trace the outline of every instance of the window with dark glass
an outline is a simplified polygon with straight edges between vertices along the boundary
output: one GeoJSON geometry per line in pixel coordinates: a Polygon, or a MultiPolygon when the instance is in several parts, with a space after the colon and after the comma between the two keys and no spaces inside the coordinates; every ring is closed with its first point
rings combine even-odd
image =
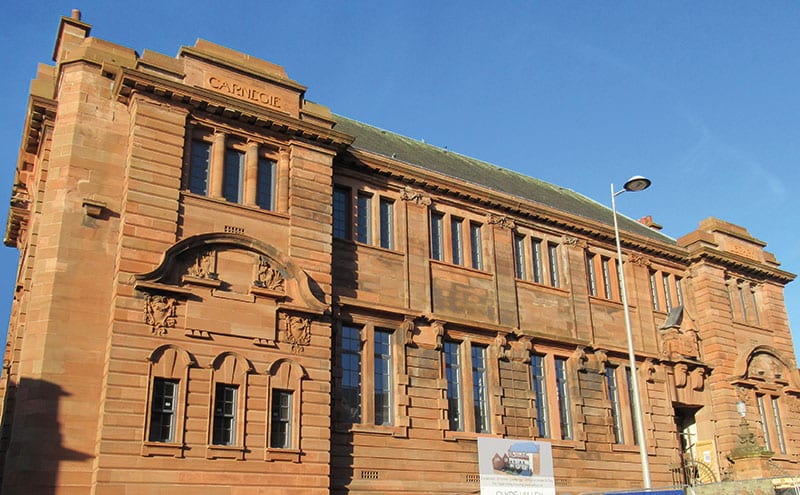
{"type": "Polygon", "coordinates": [[[431,212],[431,258],[438,261],[444,261],[444,241],[443,237],[444,233],[443,231],[444,215],[437,212],[431,212]]]}
{"type": "Polygon", "coordinates": [[[483,258],[481,234],[481,225],[470,221],[470,238],[471,256],[472,268],[480,270],[483,270],[483,258]]]}
{"type": "Polygon", "coordinates": [[[605,374],[606,376],[606,385],[608,397],[610,405],[610,410],[612,421],[612,426],[615,443],[620,444],[624,443],[624,433],[621,415],[621,405],[616,372],[616,367],[607,366],[605,374]]]}
{"type": "Polygon", "coordinates": [[[560,287],[559,267],[558,260],[558,253],[557,244],[549,242],[547,246],[548,246],[548,252],[550,283],[551,286],[556,288],[560,287]]]}
{"type": "Polygon", "coordinates": [[[651,294],[654,310],[660,311],[660,306],[657,288],[656,276],[656,272],[650,269],[649,276],[650,282],[651,294]]]}
{"type": "Polygon", "coordinates": [[[453,264],[462,265],[464,264],[463,233],[463,220],[456,217],[451,217],[450,227],[451,225],[451,239],[452,261],[453,264]]]}
{"type": "Polygon", "coordinates": [[[267,210],[275,210],[275,180],[276,166],[275,162],[264,157],[259,157],[258,161],[257,170],[256,203],[260,208],[267,210]]]}
{"type": "Polygon", "coordinates": [[[392,397],[392,372],[393,368],[392,359],[392,336],[391,332],[376,329],[374,333],[374,400],[375,424],[380,425],[391,425],[393,421],[392,414],[392,408],[393,404],[392,397]]]}
{"type": "Polygon", "coordinates": [[[153,382],[151,408],[150,429],[148,439],[153,442],[173,442],[175,430],[176,398],[177,400],[178,381],[161,378],[155,378],[153,382]]]}
{"type": "Polygon", "coordinates": [[[604,297],[607,299],[612,299],[613,295],[611,281],[611,272],[612,268],[610,259],[607,257],[601,257],[601,265],[603,278],[604,290],[604,297]]]}
{"type": "Polygon", "coordinates": [[[361,329],[357,327],[347,326],[343,326],[341,339],[342,345],[341,360],[342,358],[342,398],[346,406],[350,421],[356,423],[361,422],[361,329]]]}
{"type": "Polygon", "coordinates": [[[586,259],[587,278],[589,293],[593,296],[598,296],[598,291],[597,282],[595,268],[595,254],[587,254],[586,259]]]}
{"type": "Polygon", "coordinates": [[[572,422],[570,408],[569,388],[567,366],[566,358],[557,358],[553,361],[555,362],[557,399],[559,410],[559,417],[561,433],[561,440],[572,440],[572,422]]]}
{"type": "Polygon", "coordinates": [[[333,191],[333,237],[341,239],[349,239],[350,237],[351,213],[350,200],[350,190],[346,188],[336,186],[333,191]]]}
{"type": "Polygon", "coordinates": [[[768,426],[763,395],[757,395],[757,405],[760,417],[762,429],[762,433],[764,438],[764,442],[766,450],[771,451],[772,449],[768,426]]]}
{"type": "Polygon", "coordinates": [[[223,197],[228,201],[238,203],[242,203],[244,172],[244,153],[233,149],[225,149],[223,181],[223,197]]]}
{"type": "Polygon", "coordinates": [[[667,311],[671,311],[672,307],[673,307],[672,303],[672,299],[669,281],[669,275],[665,273],[662,273],[662,278],[665,297],[666,309],[667,311]]]}
{"type": "Polygon", "coordinates": [[[364,193],[358,193],[357,198],[356,215],[356,241],[367,244],[371,244],[372,240],[372,228],[371,224],[372,220],[372,196],[364,193]]]}
{"type": "Polygon", "coordinates": [[[235,385],[217,383],[215,391],[215,395],[213,425],[212,444],[217,445],[235,445],[237,403],[237,397],[238,387],[235,385]]]}
{"type": "Polygon", "coordinates": [[[211,147],[210,143],[200,140],[192,140],[190,152],[189,175],[189,190],[193,193],[203,195],[208,195],[208,180],[210,161],[210,153],[211,147]]]}
{"type": "Polygon", "coordinates": [[[291,429],[292,407],[292,402],[293,392],[284,390],[273,390],[272,400],[270,434],[270,447],[287,449],[292,447],[292,433],[291,429]]]}
{"type": "Polygon", "coordinates": [[[543,283],[543,271],[542,248],[542,241],[538,239],[531,239],[532,257],[533,281],[537,283],[543,283]]]}
{"type": "Polygon", "coordinates": [[[394,201],[386,198],[381,198],[380,201],[379,219],[380,223],[380,247],[388,249],[394,249],[394,217],[394,201]]]}
{"type": "Polygon", "coordinates": [[[773,396],[771,399],[771,403],[773,411],[773,416],[779,448],[779,452],[782,454],[787,454],[784,434],[781,419],[778,400],[778,397],[773,396]]]}
{"type": "Polygon", "coordinates": [[[682,278],[680,277],[675,277],[675,284],[677,299],[677,304],[683,306],[684,304],[683,297],[682,282],[682,278]]]}
{"type": "Polygon", "coordinates": [[[463,422],[463,409],[462,390],[461,367],[460,344],[453,342],[444,342],[445,366],[445,371],[447,386],[447,395],[449,424],[450,430],[457,431],[463,431],[464,427],[463,422]]]}
{"type": "Polygon", "coordinates": [[[545,361],[545,357],[538,354],[532,354],[531,359],[532,387],[534,395],[534,399],[536,410],[536,425],[539,437],[546,438],[550,438],[549,417],[546,382],[545,361]]]}
{"type": "Polygon", "coordinates": [[[473,390],[473,399],[475,423],[476,432],[483,433],[490,431],[489,418],[488,387],[486,361],[486,348],[472,345],[471,350],[473,390]]]}
{"type": "Polygon", "coordinates": [[[513,248],[515,263],[515,275],[517,279],[524,280],[526,279],[526,274],[527,270],[525,260],[525,251],[524,246],[525,238],[523,235],[515,234],[513,248]]]}

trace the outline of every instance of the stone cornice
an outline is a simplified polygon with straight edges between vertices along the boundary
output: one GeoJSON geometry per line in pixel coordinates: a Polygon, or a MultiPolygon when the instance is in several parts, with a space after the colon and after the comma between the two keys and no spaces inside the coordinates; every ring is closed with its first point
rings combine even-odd
{"type": "Polygon", "coordinates": [[[165,78],[131,69],[123,68],[119,72],[115,84],[117,98],[126,103],[133,93],[148,94],[160,99],[164,99],[194,108],[232,120],[237,120],[296,138],[303,139],[336,148],[344,148],[352,143],[354,137],[314,123],[300,120],[281,112],[262,107],[201,88],[188,86],[165,78]]]}
{"type": "Polygon", "coordinates": [[[732,269],[735,271],[766,278],[782,284],[786,284],[792,281],[796,278],[795,274],[776,268],[768,266],[740,255],[722,251],[706,246],[702,246],[689,252],[689,261],[693,263],[703,260],[732,269]]]}
{"type": "MultiPolygon", "coordinates": [[[[357,164],[379,174],[384,175],[429,191],[479,203],[488,208],[507,212],[516,217],[540,221],[573,234],[578,234],[611,243],[615,242],[613,226],[561,211],[536,202],[515,196],[511,196],[483,186],[441,174],[416,165],[364,150],[352,147],[348,150],[357,164]]],[[[629,249],[656,254],[686,263],[687,250],[682,247],[665,243],[626,231],[621,231],[622,244],[629,249]]]]}
{"type": "Polygon", "coordinates": [[[57,104],[55,100],[38,96],[31,95],[29,99],[27,115],[24,130],[22,148],[25,152],[32,153],[36,153],[39,146],[42,134],[46,123],[54,121],[56,114],[57,104]]]}

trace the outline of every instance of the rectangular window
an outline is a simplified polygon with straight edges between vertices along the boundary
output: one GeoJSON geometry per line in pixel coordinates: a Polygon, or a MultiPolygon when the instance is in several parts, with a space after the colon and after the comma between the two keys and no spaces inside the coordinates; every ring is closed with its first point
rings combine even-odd
{"type": "Polygon", "coordinates": [[[567,372],[567,363],[565,358],[555,358],[556,382],[557,397],[559,410],[559,417],[561,432],[561,440],[572,440],[572,424],[570,408],[569,392],[569,388],[567,372]]]}
{"type": "Polygon", "coordinates": [[[784,434],[781,419],[778,401],[778,397],[772,396],[771,403],[773,411],[773,417],[776,429],[777,438],[778,442],[779,450],[781,454],[786,454],[786,448],[784,434]]]}
{"type": "Polygon", "coordinates": [[[333,237],[341,239],[350,239],[350,217],[351,213],[350,200],[350,190],[342,187],[334,187],[333,194],[333,237]]]}
{"type": "Polygon", "coordinates": [[[621,413],[621,405],[616,372],[616,367],[606,366],[606,382],[608,397],[610,405],[610,410],[615,443],[620,444],[624,444],[624,434],[621,413]]]}
{"type": "Polygon", "coordinates": [[[636,420],[637,417],[634,404],[634,400],[635,400],[630,367],[625,368],[627,391],[628,395],[629,411],[630,417],[632,421],[633,425],[633,435],[634,445],[638,445],[637,425],[636,420]]]}
{"type": "Polygon", "coordinates": [[[371,244],[372,240],[371,224],[372,218],[371,208],[372,202],[372,198],[370,195],[362,193],[358,193],[357,198],[356,236],[356,241],[366,244],[371,244]]]}
{"type": "Polygon", "coordinates": [[[225,149],[223,181],[223,196],[228,202],[242,203],[243,184],[244,174],[244,153],[233,149],[225,149]]]}
{"type": "Polygon", "coordinates": [[[533,281],[537,283],[543,283],[543,272],[542,249],[541,247],[542,241],[537,239],[531,239],[532,257],[533,281]]]}
{"type": "Polygon", "coordinates": [[[741,313],[743,321],[747,321],[747,311],[745,301],[744,291],[742,286],[744,282],[740,282],[737,286],[739,301],[741,309],[741,313]]]}
{"type": "Polygon", "coordinates": [[[651,294],[654,310],[660,311],[660,305],[657,291],[656,272],[651,270],[649,275],[650,281],[651,294]]]}
{"type": "Polygon", "coordinates": [[[393,216],[394,208],[394,201],[386,198],[381,198],[380,201],[379,217],[380,225],[380,247],[387,249],[394,249],[394,220],[393,216]]]}
{"type": "Polygon", "coordinates": [[[461,371],[460,344],[453,342],[444,342],[445,366],[445,373],[447,384],[447,394],[449,425],[451,431],[463,431],[464,427],[463,422],[463,411],[462,388],[461,371]]]}
{"type": "Polygon", "coordinates": [[[675,277],[675,285],[678,305],[683,306],[684,304],[683,298],[682,283],[682,278],[680,277],[675,277]]]}
{"type": "Polygon", "coordinates": [[[216,385],[215,393],[212,442],[215,445],[234,445],[236,440],[237,390],[237,385],[221,384],[216,385]]]}
{"type": "Polygon", "coordinates": [[[548,253],[550,276],[550,285],[557,288],[560,287],[559,267],[558,260],[558,253],[557,244],[553,243],[548,243],[548,253]]]}
{"type": "Polygon", "coordinates": [[[595,267],[595,254],[587,254],[586,259],[587,278],[589,293],[593,296],[597,296],[598,292],[596,276],[595,267]]]}
{"type": "Polygon", "coordinates": [[[453,264],[462,265],[464,264],[463,233],[463,220],[456,217],[451,217],[450,225],[451,227],[451,239],[452,261],[453,264]]]}
{"type": "Polygon", "coordinates": [[[481,225],[477,223],[471,222],[470,225],[470,235],[471,257],[472,268],[479,270],[483,270],[482,246],[481,231],[481,225]]]}
{"type": "Polygon", "coordinates": [[[292,412],[292,392],[283,390],[274,390],[272,398],[270,448],[292,448],[291,440],[292,440],[291,424],[292,412]]]}
{"type": "Polygon", "coordinates": [[[524,247],[524,236],[517,234],[514,237],[514,243],[513,247],[514,251],[515,267],[515,275],[517,279],[524,280],[526,279],[526,269],[524,247]]]}
{"type": "Polygon", "coordinates": [[[532,386],[536,410],[536,425],[539,437],[544,438],[549,438],[550,436],[548,403],[546,390],[545,357],[534,353],[531,357],[532,386]]]}
{"type": "Polygon", "coordinates": [[[601,257],[601,263],[603,279],[604,289],[604,297],[607,299],[613,299],[613,295],[611,283],[611,262],[609,258],[605,257],[601,257]]]}
{"type": "Polygon", "coordinates": [[[763,395],[757,395],[757,405],[759,412],[764,440],[765,447],[768,451],[772,450],[769,432],[768,431],[767,415],[765,410],[764,397],[763,395]]]}
{"type": "Polygon", "coordinates": [[[663,287],[665,296],[666,310],[671,312],[672,306],[673,308],[669,280],[669,275],[663,272],[662,277],[663,287]]]}
{"type": "Polygon", "coordinates": [[[376,329],[374,333],[374,400],[375,424],[380,425],[391,425],[393,421],[392,414],[392,352],[391,332],[376,329]]]}
{"type": "Polygon", "coordinates": [[[431,212],[431,258],[440,261],[444,261],[443,257],[444,253],[443,224],[444,215],[436,212],[431,212]]]}
{"type": "Polygon", "coordinates": [[[349,414],[349,420],[354,423],[361,422],[361,331],[359,327],[343,326],[341,338],[342,344],[341,361],[342,359],[342,398],[349,414]]]}
{"type": "Polygon", "coordinates": [[[760,319],[756,294],[756,289],[754,286],[750,286],[749,289],[752,306],[752,311],[754,316],[755,324],[760,324],[760,319]]]}
{"type": "Polygon", "coordinates": [[[151,407],[150,429],[148,439],[152,442],[174,442],[176,405],[178,385],[177,380],[170,380],[162,378],[154,378],[153,385],[151,407]]]}
{"type": "Polygon", "coordinates": [[[209,169],[211,144],[204,141],[194,139],[191,143],[189,171],[189,191],[196,194],[204,195],[208,195],[208,175],[209,169]]]}
{"type": "Polygon", "coordinates": [[[264,157],[259,157],[257,165],[256,204],[261,208],[267,210],[275,210],[275,180],[276,166],[275,162],[264,157]]]}
{"type": "Polygon", "coordinates": [[[486,348],[478,346],[471,346],[472,369],[473,391],[475,426],[475,431],[479,433],[485,433],[490,431],[489,418],[488,387],[486,361],[486,348]]]}

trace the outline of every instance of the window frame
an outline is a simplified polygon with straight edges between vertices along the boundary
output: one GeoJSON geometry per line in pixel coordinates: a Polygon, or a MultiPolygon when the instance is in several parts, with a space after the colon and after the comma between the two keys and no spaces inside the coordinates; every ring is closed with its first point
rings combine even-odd
{"type": "Polygon", "coordinates": [[[273,362],[267,371],[267,391],[266,404],[271,407],[267,407],[265,422],[265,461],[288,461],[296,463],[302,462],[301,438],[302,426],[302,408],[303,382],[308,379],[308,372],[298,363],[288,358],[281,358],[273,362]],[[275,393],[284,393],[291,394],[291,405],[289,425],[290,435],[290,445],[286,447],[279,447],[273,446],[273,408],[275,393]]]}
{"type": "Polygon", "coordinates": [[[210,459],[222,458],[243,460],[247,449],[245,443],[245,427],[247,415],[248,382],[250,374],[254,373],[255,369],[250,361],[237,353],[228,351],[220,354],[212,361],[211,367],[212,375],[209,384],[209,403],[206,457],[210,459]],[[226,444],[215,443],[216,421],[216,410],[219,390],[227,386],[236,388],[235,406],[233,416],[233,436],[230,443],[226,444]]]}
{"type": "Polygon", "coordinates": [[[443,338],[441,350],[441,373],[446,401],[443,407],[445,416],[443,427],[445,439],[473,438],[482,435],[492,435],[497,427],[494,420],[495,410],[500,405],[494,400],[499,388],[499,370],[495,353],[492,347],[494,343],[487,338],[478,336],[469,332],[458,330],[448,330],[443,338]],[[454,407],[460,413],[457,424],[450,412],[454,407]],[[452,360],[448,364],[448,354],[458,356],[457,363],[452,360]],[[475,352],[481,357],[483,366],[475,362],[475,352]],[[450,377],[457,377],[459,381],[453,382],[450,377]]]}
{"type": "Polygon", "coordinates": [[[190,374],[190,369],[198,365],[192,356],[183,349],[168,343],[157,348],[147,357],[148,367],[148,384],[145,393],[145,412],[141,456],[163,456],[183,457],[185,446],[185,422],[187,403],[187,393],[190,374]],[[172,439],[168,442],[150,440],[150,433],[152,421],[154,384],[157,379],[175,381],[177,389],[172,439]]]}

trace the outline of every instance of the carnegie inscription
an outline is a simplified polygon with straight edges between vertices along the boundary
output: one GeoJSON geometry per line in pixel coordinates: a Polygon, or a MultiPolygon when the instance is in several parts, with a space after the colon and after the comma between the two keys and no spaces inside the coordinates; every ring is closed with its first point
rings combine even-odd
{"type": "Polygon", "coordinates": [[[281,100],[279,96],[270,94],[266,92],[256,88],[243,85],[218,76],[210,75],[207,79],[208,86],[217,91],[230,94],[236,97],[251,101],[263,105],[267,105],[279,109],[281,108],[281,100]]]}

